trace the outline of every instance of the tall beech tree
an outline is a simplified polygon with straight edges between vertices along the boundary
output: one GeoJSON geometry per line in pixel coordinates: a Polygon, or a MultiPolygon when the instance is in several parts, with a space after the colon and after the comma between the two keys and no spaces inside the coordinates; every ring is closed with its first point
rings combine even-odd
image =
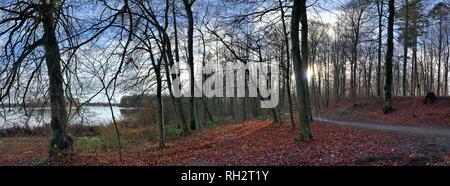
{"type": "Polygon", "coordinates": [[[378,48],[377,53],[378,57],[377,72],[377,77],[376,75],[377,82],[376,93],[377,91],[377,96],[381,96],[381,74],[382,54],[382,39],[383,29],[382,31],[383,25],[384,2],[384,0],[376,0],[377,11],[378,15],[378,48]]]}
{"type": "MultiPolygon", "coordinates": [[[[301,123],[300,132],[299,136],[295,139],[298,140],[303,141],[312,139],[312,133],[310,129],[310,118],[307,104],[309,99],[307,95],[307,82],[306,69],[307,65],[305,64],[307,59],[302,59],[300,51],[299,29],[300,25],[300,21],[302,21],[302,31],[306,33],[302,33],[302,43],[307,41],[307,33],[307,28],[303,27],[307,24],[306,0],[294,0],[292,12],[291,26],[292,56],[294,65],[296,86],[297,99],[299,102],[299,115],[301,123]]],[[[308,50],[302,52],[306,58],[308,50]]]]}
{"type": "Polygon", "coordinates": [[[395,0],[389,0],[388,4],[389,8],[388,25],[387,36],[388,34],[387,41],[387,48],[385,66],[385,77],[384,98],[383,110],[385,114],[390,112],[393,110],[392,103],[392,82],[393,78],[392,71],[392,65],[394,50],[394,28],[395,6],[395,0]]]}
{"type": "Polygon", "coordinates": [[[190,100],[190,122],[189,122],[191,131],[196,129],[195,113],[196,109],[195,104],[195,96],[194,92],[195,86],[194,65],[193,43],[194,21],[192,6],[194,4],[195,0],[183,0],[183,2],[188,21],[187,34],[188,39],[187,44],[187,63],[189,67],[190,71],[189,70],[190,76],[190,100]]]}

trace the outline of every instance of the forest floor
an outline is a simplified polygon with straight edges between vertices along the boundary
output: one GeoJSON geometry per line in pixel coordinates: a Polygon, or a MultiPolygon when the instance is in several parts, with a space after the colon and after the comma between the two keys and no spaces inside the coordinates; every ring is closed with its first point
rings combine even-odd
{"type": "Polygon", "coordinates": [[[344,98],[331,102],[329,107],[322,106],[313,110],[315,116],[320,116],[335,119],[339,119],[348,121],[369,122],[374,122],[378,124],[429,127],[450,128],[450,97],[440,97],[434,104],[423,104],[424,96],[412,97],[407,96],[403,97],[393,97],[392,106],[393,104],[394,111],[388,114],[384,114],[382,110],[383,98],[374,96],[372,97],[344,98]]]}
{"type": "Polygon", "coordinates": [[[9,137],[0,139],[0,165],[191,165],[195,166],[210,165],[327,165],[450,165],[450,140],[444,136],[421,135],[406,133],[397,133],[380,130],[357,128],[315,121],[312,125],[314,140],[306,142],[297,142],[293,139],[298,133],[298,129],[292,129],[288,123],[279,124],[264,120],[254,120],[237,123],[224,124],[208,128],[204,128],[187,136],[168,139],[168,147],[160,150],[156,140],[140,141],[133,144],[128,144],[123,150],[123,162],[119,160],[117,149],[95,149],[87,154],[78,150],[71,157],[46,160],[48,145],[48,137],[9,137]]]}
{"type": "Polygon", "coordinates": [[[167,125],[167,147],[163,149],[158,148],[157,131],[155,124],[147,128],[120,125],[121,132],[123,139],[123,162],[119,159],[114,127],[101,128],[99,133],[85,134],[74,138],[75,151],[72,156],[47,159],[49,135],[26,137],[6,137],[0,138],[0,165],[192,165],[196,166],[209,165],[286,165],[290,166],[299,165],[408,165],[450,165],[450,98],[446,97],[433,104],[422,104],[423,97],[414,98],[410,97],[394,97],[393,104],[395,109],[392,113],[385,115],[381,112],[382,97],[368,97],[355,99],[342,99],[325,108],[315,111],[315,121],[312,125],[314,140],[305,142],[297,142],[293,139],[298,135],[299,122],[293,130],[288,122],[280,124],[265,120],[250,120],[242,122],[216,124],[196,131],[186,136],[179,136],[176,127],[167,125]],[[412,117],[413,100],[416,99],[416,117],[412,117]]]}

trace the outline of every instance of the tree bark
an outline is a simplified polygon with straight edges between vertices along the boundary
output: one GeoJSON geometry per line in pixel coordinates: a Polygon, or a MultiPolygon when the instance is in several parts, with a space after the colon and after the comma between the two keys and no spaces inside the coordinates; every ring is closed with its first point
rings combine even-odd
{"type": "Polygon", "coordinates": [[[152,48],[151,41],[148,42],[149,47],[148,50],[150,54],[150,57],[153,68],[155,73],[157,88],[156,96],[157,98],[158,120],[159,143],[159,145],[160,149],[165,147],[164,130],[164,118],[163,99],[161,94],[162,90],[162,86],[161,67],[161,62],[163,59],[163,57],[160,58],[158,62],[155,61],[153,51],[152,53],[152,48]]]}
{"type": "Polygon", "coordinates": [[[411,15],[408,15],[409,10],[409,6],[408,1],[405,1],[406,5],[405,6],[406,9],[405,22],[403,34],[403,71],[402,90],[403,96],[405,96],[407,95],[406,91],[407,89],[406,84],[407,86],[407,68],[408,50],[408,44],[409,20],[409,16],[411,15]]]}
{"type": "Polygon", "coordinates": [[[443,38],[442,27],[442,20],[439,20],[438,27],[439,25],[439,36],[438,41],[439,39],[438,48],[438,70],[437,91],[437,96],[440,96],[441,94],[441,68],[442,50],[442,42],[443,38]]]}
{"type": "Polygon", "coordinates": [[[446,41],[447,53],[446,60],[445,65],[446,63],[445,70],[445,76],[444,80],[445,84],[444,90],[445,92],[444,91],[444,96],[447,96],[449,93],[448,84],[449,86],[448,76],[449,78],[449,67],[450,63],[449,65],[450,51],[448,35],[448,30],[446,33],[446,41]]]}
{"type": "MultiPolygon", "coordinates": [[[[307,84],[306,69],[304,69],[306,61],[302,61],[302,58],[300,54],[299,37],[299,24],[301,16],[302,18],[302,23],[306,18],[306,0],[294,0],[294,3],[292,12],[291,29],[292,51],[292,55],[294,64],[296,81],[297,98],[299,102],[299,115],[301,123],[300,133],[296,140],[312,140],[312,134],[310,128],[310,120],[308,114],[308,109],[307,102],[308,98],[306,93],[307,89],[306,88],[307,84]]],[[[302,35],[302,42],[307,42],[307,36],[305,39],[302,35]]],[[[306,30],[302,26],[302,30],[306,30]]]]}
{"type": "Polygon", "coordinates": [[[64,80],[62,75],[60,51],[59,48],[55,33],[56,27],[57,7],[58,5],[56,0],[43,0],[41,13],[44,30],[44,44],[46,65],[48,69],[49,83],[49,92],[51,107],[51,129],[52,129],[49,153],[50,157],[63,153],[72,151],[72,145],[73,141],[68,131],[68,120],[65,101],[63,85],[64,80]]]}
{"type": "Polygon", "coordinates": [[[165,147],[164,132],[164,113],[162,99],[161,93],[162,91],[162,80],[160,72],[160,67],[156,67],[158,68],[155,68],[155,73],[157,81],[157,93],[158,115],[159,123],[158,127],[159,133],[159,146],[160,148],[164,148],[165,147]]]}
{"type": "Polygon", "coordinates": [[[286,89],[288,98],[289,110],[291,125],[292,128],[295,128],[294,115],[293,116],[292,101],[291,95],[290,80],[290,71],[291,65],[290,61],[291,61],[289,49],[289,39],[288,35],[287,30],[285,19],[285,12],[283,8],[283,5],[281,0],[279,0],[279,2],[281,9],[281,17],[283,28],[283,33],[285,41],[286,53],[286,73],[285,77],[286,81],[286,89]]]}
{"type": "Polygon", "coordinates": [[[384,0],[377,0],[378,16],[378,27],[379,25],[378,32],[378,57],[377,76],[377,96],[381,96],[381,75],[382,49],[382,22],[383,14],[384,0]]]}
{"type": "Polygon", "coordinates": [[[393,58],[394,46],[393,40],[394,36],[393,32],[395,12],[395,0],[389,0],[389,7],[388,28],[387,48],[386,59],[386,65],[385,63],[386,71],[385,73],[386,79],[384,90],[384,101],[383,110],[385,114],[391,112],[392,110],[392,62],[393,58]]]}
{"type": "Polygon", "coordinates": [[[195,105],[195,97],[194,90],[195,86],[194,67],[193,45],[194,20],[192,9],[192,5],[194,1],[190,2],[187,0],[183,0],[184,5],[186,13],[188,19],[187,38],[188,36],[187,48],[188,52],[187,53],[187,63],[190,69],[189,74],[190,72],[190,91],[191,97],[189,98],[190,104],[190,129],[192,130],[196,130],[195,111],[196,110],[195,105]]]}
{"type": "MultiPolygon", "coordinates": [[[[165,61],[167,65],[165,65],[166,77],[170,95],[173,101],[176,114],[178,117],[180,122],[180,126],[182,130],[183,135],[185,135],[189,133],[189,129],[187,123],[181,99],[179,98],[175,98],[173,94],[171,80],[170,76],[175,80],[178,76],[174,74],[170,75],[168,67],[174,64],[170,40],[166,33],[163,33],[163,40],[164,42],[165,56],[162,57],[167,57],[165,61]]],[[[178,40],[177,24],[176,17],[175,0],[174,0],[172,6],[173,24],[174,28],[175,40],[175,62],[179,64],[178,40]]]]}

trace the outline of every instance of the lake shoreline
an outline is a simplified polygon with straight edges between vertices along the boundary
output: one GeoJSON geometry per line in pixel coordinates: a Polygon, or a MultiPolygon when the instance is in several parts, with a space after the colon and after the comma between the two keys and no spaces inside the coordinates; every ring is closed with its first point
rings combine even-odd
{"type": "MultiPolygon", "coordinates": [[[[69,115],[69,123],[72,125],[77,124],[93,126],[102,125],[107,125],[113,122],[112,114],[113,114],[116,121],[120,121],[129,116],[137,113],[140,108],[132,107],[124,107],[112,106],[112,113],[111,112],[111,108],[108,106],[84,106],[80,108],[66,108],[69,115]],[[138,110],[135,113],[134,110],[138,110]]],[[[11,128],[15,127],[22,126],[29,128],[44,126],[49,124],[51,119],[51,107],[43,107],[35,108],[31,107],[23,109],[23,107],[10,107],[8,108],[4,108],[0,110],[0,128],[11,128]]]]}

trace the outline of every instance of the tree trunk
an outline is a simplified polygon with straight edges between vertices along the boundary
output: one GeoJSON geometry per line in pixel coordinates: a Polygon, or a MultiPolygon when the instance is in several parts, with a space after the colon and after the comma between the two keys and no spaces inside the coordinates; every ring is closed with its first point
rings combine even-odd
{"type": "Polygon", "coordinates": [[[392,62],[393,58],[394,46],[393,40],[394,36],[393,32],[395,12],[395,0],[389,0],[389,7],[388,28],[387,48],[386,59],[386,65],[385,63],[386,71],[385,73],[386,79],[384,90],[384,101],[383,110],[385,114],[391,112],[392,110],[392,92],[391,94],[392,88],[392,62]]]}
{"type": "MultiPolygon", "coordinates": [[[[172,79],[176,79],[178,75],[172,74],[171,76],[170,72],[169,67],[171,65],[169,61],[169,65],[167,65],[165,65],[165,70],[166,74],[167,84],[169,91],[170,96],[173,102],[176,114],[179,120],[183,135],[187,135],[189,132],[189,128],[188,128],[186,119],[183,107],[181,98],[176,98],[173,94],[171,77],[172,76],[172,79]]],[[[165,55],[163,57],[166,63],[167,64],[167,60],[166,57],[169,58],[171,58],[165,55]]],[[[171,53],[172,52],[168,51],[167,54],[171,53]]]]}
{"type": "MultiPolygon", "coordinates": [[[[416,96],[415,91],[416,93],[416,85],[418,82],[417,75],[418,77],[417,64],[417,38],[416,36],[413,48],[413,68],[411,72],[411,94],[412,96],[416,96]]],[[[416,117],[416,111],[417,101],[417,97],[414,97],[413,104],[413,109],[412,116],[415,117],[416,117]]]]}
{"type": "Polygon", "coordinates": [[[382,24],[383,12],[384,0],[377,0],[378,16],[378,27],[379,25],[378,32],[378,57],[377,76],[377,96],[381,96],[381,74],[382,48],[382,24]]]}
{"type": "Polygon", "coordinates": [[[192,9],[192,3],[187,0],[183,0],[188,21],[187,35],[188,39],[187,46],[188,53],[187,54],[187,63],[190,69],[189,74],[190,72],[190,94],[191,94],[189,99],[190,103],[190,129],[192,130],[196,130],[195,111],[196,110],[195,105],[195,97],[194,90],[195,86],[194,67],[193,45],[194,19],[192,9]]]}
{"type": "MultiPolygon", "coordinates": [[[[175,98],[173,94],[170,76],[175,80],[178,76],[174,74],[170,75],[169,70],[169,66],[170,66],[174,65],[172,51],[171,47],[170,40],[166,33],[163,33],[163,38],[166,57],[169,59],[167,60],[166,58],[166,64],[167,64],[168,61],[168,65],[165,66],[167,83],[169,88],[169,91],[171,98],[173,101],[176,114],[178,116],[183,135],[185,135],[189,133],[189,128],[188,128],[186,119],[181,99],[179,98],[175,98]]],[[[178,40],[177,24],[176,17],[175,1],[173,1],[173,9],[172,13],[173,17],[174,32],[175,38],[175,48],[174,46],[175,57],[176,63],[179,64],[178,40]]]]}
{"type": "MultiPolygon", "coordinates": [[[[211,120],[210,121],[210,122],[214,122],[213,118],[207,107],[207,103],[208,101],[207,97],[203,95],[202,94],[203,107],[204,115],[203,119],[204,125],[208,125],[207,119],[211,120]]],[[[204,34],[200,31],[202,42],[203,48],[202,65],[204,68],[206,65],[206,45],[205,41],[204,34]]],[[[202,76],[202,83],[206,81],[207,77],[207,75],[205,74],[203,75],[202,76]]]]}
{"type": "Polygon", "coordinates": [[[160,72],[160,67],[156,67],[156,65],[154,65],[155,72],[157,83],[157,96],[158,112],[159,126],[158,124],[159,136],[159,146],[160,148],[164,148],[165,147],[164,138],[164,113],[162,99],[161,93],[162,91],[162,80],[160,72]]]}
{"type": "Polygon", "coordinates": [[[150,55],[151,62],[155,73],[157,88],[156,95],[157,99],[158,119],[158,125],[159,141],[159,145],[160,149],[165,147],[164,138],[164,118],[163,99],[161,95],[162,89],[161,65],[161,60],[162,62],[163,58],[162,56],[158,62],[155,61],[153,52],[152,51],[152,46],[150,41],[148,50],[150,55]]]}
{"type": "Polygon", "coordinates": [[[292,104],[291,92],[290,83],[290,71],[291,65],[290,60],[291,60],[290,56],[289,47],[289,39],[288,35],[287,30],[285,19],[285,14],[281,0],[279,0],[279,3],[281,7],[281,17],[283,28],[283,32],[285,41],[286,51],[286,77],[285,75],[286,81],[286,89],[288,98],[289,110],[291,125],[292,128],[295,128],[295,124],[294,119],[292,104]]]}
{"type": "Polygon", "coordinates": [[[446,63],[445,70],[445,77],[444,79],[445,85],[444,84],[445,88],[444,86],[445,93],[444,91],[444,96],[447,96],[449,93],[448,85],[449,83],[448,79],[449,75],[449,67],[450,49],[449,45],[448,32],[446,32],[446,41],[447,53],[446,60],[445,65],[446,63]]]}
{"type": "Polygon", "coordinates": [[[405,96],[407,95],[406,91],[407,89],[406,84],[407,86],[407,68],[408,50],[408,41],[409,35],[408,37],[409,27],[409,16],[411,15],[408,15],[409,9],[408,1],[405,1],[406,5],[404,6],[406,7],[405,24],[403,32],[403,71],[402,90],[403,96],[405,96]]]}
{"type": "MultiPolygon", "coordinates": [[[[297,97],[299,104],[299,115],[301,123],[300,132],[299,136],[295,139],[302,141],[305,140],[312,140],[312,134],[310,128],[310,120],[308,114],[308,109],[307,102],[308,98],[306,92],[307,81],[306,72],[304,68],[307,58],[302,63],[302,58],[300,54],[299,37],[299,26],[300,18],[302,18],[302,23],[307,20],[306,15],[306,4],[305,0],[294,0],[294,4],[292,12],[291,27],[292,53],[293,60],[294,64],[296,81],[297,97]]],[[[307,37],[303,37],[304,35],[302,34],[302,42],[307,42],[307,37]]],[[[307,32],[306,28],[302,27],[302,31],[307,32]]]]}
{"type": "Polygon", "coordinates": [[[357,53],[358,48],[359,36],[359,31],[356,31],[355,43],[353,45],[353,51],[351,61],[351,97],[354,98],[357,96],[356,77],[357,67],[357,63],[358,51],[357,53]]]}
{"type": "Polygon", "coordinates": [[[45,0],[42,4],[42,8],[41,13],[44,30],[44,40],[45,58],[48,70],[49,82],[49,92],[51,108],[51,129],[52,129],[49,153],[50,157],[63,153],[72,151],[72,145],[73,141],[68,131],[68,120],[65,102],[63,83],[63,78],[62,74],[60,53],[58,44],[55,33],[57,6],[57,0],[51,0],[49,1],[45,0]]]}
{"type": "MultiPolygon", "coordinates": [[[[432,92],[434,91],[434,68],[432,64],[430,64],[430,82],[429,80],[430,84],[430,88],[429,86],[430,89],[427,91],[432,92]]],[[[430,57],[430,62],[432,63],[434,60],[434,55],[435,55],[433,47],[433,43],[430,42],[429,50],[430,54],[429,53],[430,57]]]]}
{"type": "Polygon", "coordinates": [[[439,21],[439,34],[438,53],[438,70],[437,91],[437,96],[440,96],[441,94],[441,70],[442,48],[443,33],[442,32],[442,21],[439,21]]]}

